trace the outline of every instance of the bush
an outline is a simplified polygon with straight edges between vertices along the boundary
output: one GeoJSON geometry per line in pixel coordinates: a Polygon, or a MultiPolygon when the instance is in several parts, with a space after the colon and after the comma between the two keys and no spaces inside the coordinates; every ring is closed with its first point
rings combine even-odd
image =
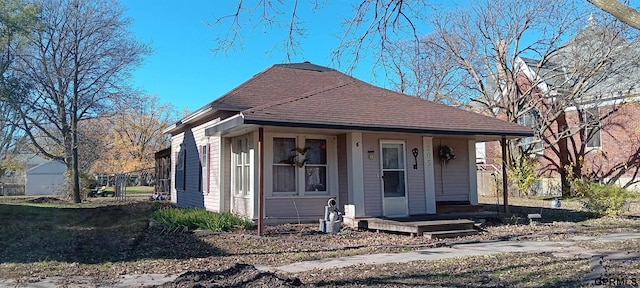
{"type": "Polygon", "coordinates": [[[536,176],[536,160],[532,158],[525,154],[520,156],[520,158],[507,169],[507,173],[509,181],[512,186],[518,190],[521,195],[529,196],[531,193],[535,184],[537,183],[540,177],[536,176]]]}
{"type": "Polygon", "coordinates": [[[586,209],[600,215],[618,215],[624,212],[626,204],[637,195],[633,192],[613,184],[603,184],[591,182],[583,179],[578,179],[571,182],[577,197],[583,197],[582,201],[586,209]]]}
{"type": "Polygon", "coordinates": [[[248,219],[238,216],[228,212],[220,213],[216,213],[197,208],[191,208],[183,209],[171,207],[166,207],[153,212],[151,217],[154,222],[163,226],[169,231],[182,231],[199,229],[215,231],[229,231],[240,228],[245,229],[249,229],[253,227],[253,223],[248,219]]]}

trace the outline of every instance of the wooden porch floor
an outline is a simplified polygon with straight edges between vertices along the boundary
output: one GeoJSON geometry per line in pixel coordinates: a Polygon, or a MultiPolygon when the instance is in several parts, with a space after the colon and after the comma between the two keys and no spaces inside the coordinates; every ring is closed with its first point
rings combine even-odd
{"type": "Polygon", "coordinates": [[[474,229],[475,221],[466,219],[448,220],[413,221],[409,222],[402,222],[393,220],[374,218],[367,219],[367,229],[379,231],[387,231],[408,233],[412,236],[422,236],[432,238],[448,238],[476,234],[477,230],[474,229]]]}
{"type": "Polygon", "coordinates": [[[471,219],[485,219],[497,217],[499,216],[497,212],[489,211],[473,211],[471,212],[456,212],[440,214],[416,215],[395,218],[377,217],[358,218],[358,227],[371,230],[392,232],[407,233],[413,236],[420,236],[432,238],[447,238],[477,234],[479,232],[475,228],[476,221],[471,219]]]}

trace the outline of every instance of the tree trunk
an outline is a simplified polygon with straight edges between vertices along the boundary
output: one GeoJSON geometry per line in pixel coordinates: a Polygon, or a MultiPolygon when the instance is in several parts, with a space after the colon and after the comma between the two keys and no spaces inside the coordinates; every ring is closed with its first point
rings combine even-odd
{"type": "Polygon", "coordinates": [[[79,168],[78,161],[79,163],[78,150],[77,124],[77,117],[73,117],[76,123],[72,126],[75,126],[73,134],[73,145],[72,149],[73,165],[72,171],[73,187],[74,203],[81,203],[80,185],[79,174],[79,168]]]}
{"type": "MultiPolygon", "coordinates": [[[[563,197],[567,197],[571,196],[571,185],[569,179],[570,173],[568,169],[571,165],[569,157],[568,142],[566,137],[562,137],[558,142],[558,149],[559,165],[560,165],[558,173],[560,174],[562,194],[563,197]]],[[[567,122],[565,113],[561,113],[557,119],[558,130],[558,134],[562,134],[567,128],[567,122]]]]}

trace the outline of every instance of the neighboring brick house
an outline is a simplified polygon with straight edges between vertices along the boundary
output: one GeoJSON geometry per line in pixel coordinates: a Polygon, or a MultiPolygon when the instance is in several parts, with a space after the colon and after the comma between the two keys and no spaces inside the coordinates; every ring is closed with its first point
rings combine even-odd
{"type": "MultiPolygon", "coordinates": [[[[539,162],[539,172],[545,178],[536,189],[538,194],[545,194],[551,191],[557,193],[560,188],[558,177],[558,154],[566,153],[568,161],[580,163],[572,173],[591,179],[617,183],[622,186],[635,187],[640,167],[640,92],[638,85],[640,78],[640,49],[633,43],[627,42],[614,35],[604,28],[591,24],[575,37],[571,39],[542,63],[538,60],[523,58],[516,59],[517,74],[516,79],[520,91],[527,91],[535,84],[531,102],[539,101],[530,112],[517,120],[521,124],[536,129],[540,126],[535,119],[545,114],[552,101],[566,101],[561,94],[575,87],[577,80],[587,80],[589,85],[580,95],[570,98],[573,104],[564,106],[564,110],[553,124],[538,137],[520,139],[523,144],[536,145],[539,162]],[[595,72],[591,78],[575,79],[569,78],[589,69],[586,65],[581,67],[576,59],[590,53],[589,49],[598,49],[597,41],[607,41],[610,48],[617,61],[606,59],[610,65],[595,72]],[[552,139],[558,131],[558,123],[562,123],[563,116],[571,136],[565,139],[566,143],[551,140],[554,145],[543,144],[543,138],[552,139]],[[546,93],[555,96],[542,99],[536,97],[537,93],[546,93]],[[617,45],[624,45],[622,49],[613,49],[617,45]]],[[[495,153],[500,150],[498,143],[486,143],[485,148],[487,157],[478,161],[493,164],[500,155],[495,153]]],[[[593,58],[581,61],[588,61],[597,62],[593,58]]]]}

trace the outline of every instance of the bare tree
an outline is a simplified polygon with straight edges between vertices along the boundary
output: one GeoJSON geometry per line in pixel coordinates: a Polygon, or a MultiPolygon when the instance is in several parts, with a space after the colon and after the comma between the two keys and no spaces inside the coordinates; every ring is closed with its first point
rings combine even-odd
{"type": "MultiPolygon", "coordinates": [[[[341,24],[344,29],[340,38],[340,43],[333,52],[333,59],[338,65],[342,65],[341,61],[348,58],[346,62],[347,71],[352,71],[363,56],[370,52],[378,61],[377,65],[383,65],[384,56],[396,47],[395,42],[402,39],[406,42],[411,40],[417,45],[421,35],[418,30],[417,25],[427,19],[434,6],[427,0],[417,0],[410,3],[399,0],[381,0],[375,1],[362,0],[351,3],[353,12],[351,16],[347,16],[341,24]]],[[[211,26],[215,28],[220,28],[221,33],[216,36],[216,46],[214,52],[226,52],[242,47],[244,31],[260,29],[263,33],[284,31],[283,39],[275,49],[284,49],[288,61],[295,55],[300,54],[299,41],[307,35],[304,20],[300,18],[301,10],[305,9],[314,12],[327,8],[331,1],[316,0],[287,2],[271,0],[260,0],[248,1],[238,0],[234,10],[215,19],[211,26]]],[[[336,5],[344,5],[343,2],[335,1],[336,5]]]]}
{"type": "MultiPolygon", "coordinates": [[[[594,124],[588,121],[604,123],[616,110],[609,113],[587,116],[588,108],[608,100],[603,96],[619,91],[629,91],[637,80],[620,81],[637,74],[638,54],[633,42],[621,40],[629,32],[615,21],[601,20],[602,26],[586,21],[591,11],[574,7],[571,1],[524,0],[517,3],[497,1],[476,2],[470,10],[454,12],[435,19],[436,31],[425,40],[426,50],[440,50],[457,62],[456,68],[465,75],[456,78],[460,87],[466,87],[468,92],[479,96],[471,100],[477,108],[482,108],[487,113],[514,122],[531,125],[537,133],[536,139],[527,138],[511,142],[509,148],[509,164],[526,163],[521,158],[541,152],[546,162],[545,170],[555,172],[561,176],[564,192],[569,193],[569,176],[581,177],[583,168],[579,159],[591,151],[584,147],[589,136],[583,132],[594,124]],[[565,113],[569,108],[577,111],[579,121],[570,120],[565,113]]],[[[596,126],[590,133],[600,130],[602,126],[596,126]]]]}
{"type": "Polygon", "coordinates": [[[23,44],[36,24],[38,10],[35,5],[27,4],[21,1],[7,1],[0,3],[0,116],[0,152],[0,173],[4,173],[4,169],[12,162],[11,160],[20,148],[24,138],[24,134],[20,133],[19,124],[19,114],[18,103],[19,95],[27,93],[28,88],[25,82],[15,74],[15,54],[20,52],[24,47],[23,44]]]}
{"type": "Polygon", "coordinates": [[[123,18],[122,11],[117,1],[59,0],[43,0],[36,3],[43,9],[39,17],[43,24],[34,34],[33,40],[30,44],[31,49],[20,57],[21,72],[33,84],[33,91],[22,100],[22,124],[28,137],[39,152],[50,158],[64,161],[72,177],[74,202],[80,202],[79,172],[79,127],[81,120],[94,117],[103,111],[109,111],[114,103],[129,94],[126,84],[129,69],[141,61],[141,57],[148,52],[148,48],[136,42],[128,31],[129,20],[123,18]]]}

